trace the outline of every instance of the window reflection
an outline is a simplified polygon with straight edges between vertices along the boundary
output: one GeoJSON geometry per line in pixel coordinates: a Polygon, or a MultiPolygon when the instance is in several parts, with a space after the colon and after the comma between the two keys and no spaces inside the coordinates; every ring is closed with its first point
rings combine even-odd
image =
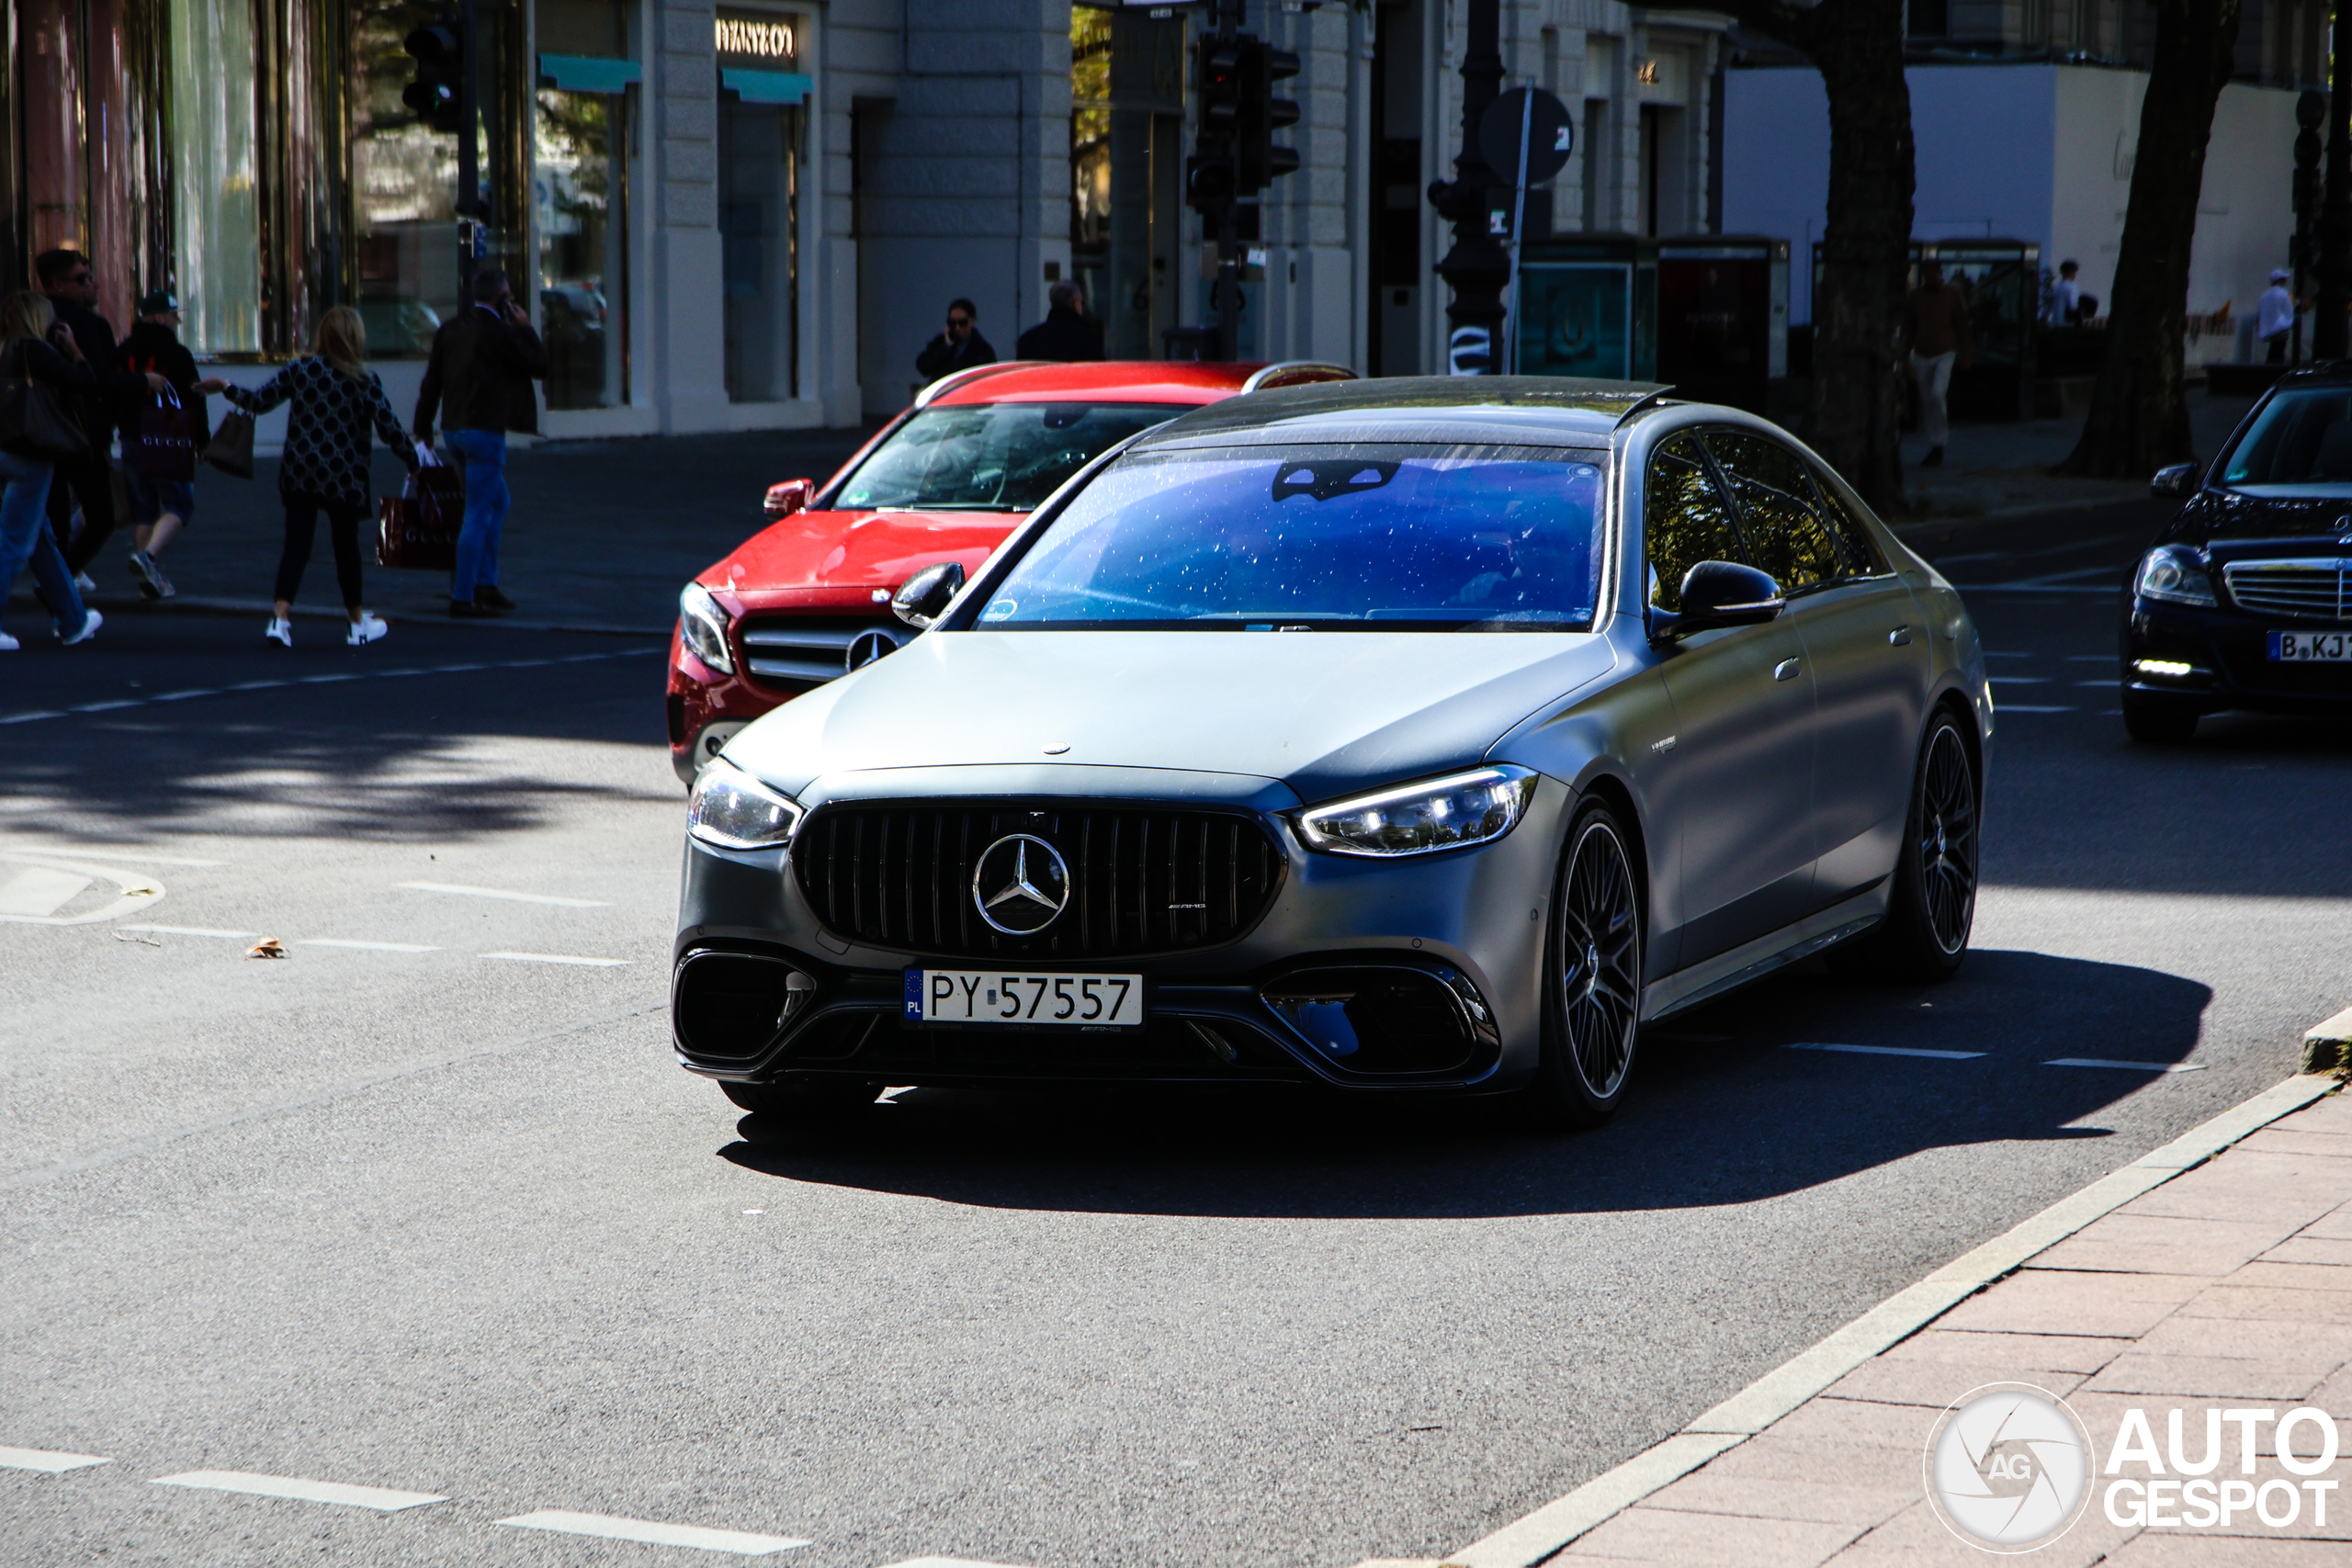
{"type": "Polygon", "coordinates": [[[180,3],[168,7],[169,55],[174,81],[201,87],[170,94],[170,141],[175,185],[174,233],[178,288],[183,304],[182,340],[198,354],[249,354],[262,351],[262,259],[255,104],[256,44],[252,8],[232,5],[206,7],[180,3]]]}

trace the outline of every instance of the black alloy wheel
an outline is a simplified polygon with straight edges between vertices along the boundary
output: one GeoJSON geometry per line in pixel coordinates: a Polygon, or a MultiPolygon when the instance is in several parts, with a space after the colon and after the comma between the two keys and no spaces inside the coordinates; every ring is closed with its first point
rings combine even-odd
{"type": "Polygon", "coordinates": [[[1833,956],[1840,971],[1874,973],[1899,981],[1940,981],[1956,973],[1965,954],[1972,929],[1978,878],[1981,812],[1976,774],[1957,718],[1947,708],[1933,715],[1919,753],[1904,836],[1893,878],[1888,914],[1881,925],[1864,937],[1842,945],[1833,956]]]}
{"type": "Polygon", "coordinates": [[[1538,1075],[1528,1093],[1538,1123],[1556,1128],[1585,1129],[1605,1123],[1623,1098],[1636,1048],[1643,973],[1643,918],[1639,892],[1624,832],[1608,807],[1592,802],[1580,812],[1571,827],[1557,885],[1553,938],[1548,950],[1545,1035],[1538,1075]]]}

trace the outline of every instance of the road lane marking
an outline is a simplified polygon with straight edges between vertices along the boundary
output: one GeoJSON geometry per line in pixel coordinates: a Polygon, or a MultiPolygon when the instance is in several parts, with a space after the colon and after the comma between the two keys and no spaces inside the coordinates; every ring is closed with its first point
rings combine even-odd
{"type": "Polygon", "coordinates": [[[601,957],[514,952],[492,952],[481,954],[486,959],[599,967],[628,966],[632,961],[601,957]]]}
{"type": "Polygon", "coordinates": [[[2189,1072],[2206,1070],[2204,1064],[2166,1063],[2091,1058],[2061,1058],[2046,1061],[2041,1065],[2069,1067],[2120,1069],[2167,1073],[2189,1072]]]}
{"type": "Polygon", "coordinates": [[[141,911],[166,895],[161,880],[117,866],[85,863],[77,858],[46,852],[0,848],[0,859],[36,865],[39,870],[51,874],[64,873],[112,883],[118,890],[115,897],[80,914],[12,912],[6,900],[0,898],[0,921],[62,926],[116,920],[128,914],[141,911]]]}
{"type": "Polygon", "coordinates": [[[2075,705],[2022,705],[2004,702],[1998,705],[1996,712],[2001,715],[2022,714],[2044,714],[2073,713],[2080,710],[2075,705]]]}
{"type": "Polygon", "coordinates": [[[34,867],[21,871],[0,884],[0,915],[42,918],[51,917],[93,884],[91,877],[44,867],[34,867]]]}
{"type": "Polygon", "coordinates": [[[1893,1047],[1826,1043],[1794,1043],[1785,1047],[1791,1049],[1877,1055],[1916,1057],[1946,1060],[1976,1059],[1987,1053],[1904,1047],[1893,1047]]]}
{"type": "Polygon", "coordinates": [[[888,1568],[1012,1568],[1013,1566],[946,1557],[923,1557],[888,1565],[888,1568]]]}
{"type": "Polygon", "coordinates": [[[36,710],[0,716],[0,724],[16,724],[67,716],[62,710],[36,710]]]}
{"type": "Polygon", "coordinates": [[[2048,677],[1993,676],[1989,677],[1995,683],[2007,685],[2040,684],[2048,682],[2048,677]]]}
{"type": "Polygon", "coordinates": [[[77,705],[69,711],[77,714],[99,713],[141,705],[148,699],[120,699],[77,705]]]}
{"type": "Polygon", "coordinates": [[[443,1495],[240,1472],[198,1471],[153,1479],[153,1483],[364,1508],[387,1513],[447,1501],[443,1495]]]}
{"type": "Polygon", "coordinates": [[[405,882],[394,885],[401,888],[577,908],[605,908],[611,907],[605,901],[589,900],[490,888],[469,885],[457,885],[435,882],[405,882]]]}
{"type": "Polygon", "coordinates": [[[260,934],[254,931],[152,924],[130,924],[118,928],[125,931],[183,935],[235,940],[247,940],[260,934]]]}
{"type": "Polygon", "coordinates": [[[220,861],[182,857],[141,852],[132,853],[72,844],[51,846],[29,842],[0,840],[0,853],[11,853],[50,860],[64,858],[124,863],[139,865],[160,863],[181,867],[211,868],[228,863],[220,861]]]}
{"type": "Polygon", "coordinates": [[[679,1546],[745,1556],[769,1555],[811,1544],[804,1540],[557,1510],[540,1510],[495,1521],[502,1525],[555,1532],[666,1546],[679,1546]]]}
{"type": "Polygon", "coordinates": [[[149,700],[154,703],[167,703],[218,694],[218,689],[203,688],[179,690],[157,694],[149,700]]]}
{"type": "Polygon", "coordinates": [[[0,1446],[0,1467],[50,1473],[61,1473],[74,1470],[113,1462],[109,1458],[68,1452],[0,1446]]]}
{"type": "Polygon", "coordinates": [[[303,946],[409,953],[419,953],[438,951],[435,946],[341,939],[298,939],[295,945],[303,946]]]}
{"type": "Polygon", "coordinates": [[[645,656],[645,649],[635,649],[553,658],[467,663],[383,671],[361,671],[251,681],[229,684],[218,689],[187,689],[153,695],[85,704],[64,710],[39,710],[0,715],[0,725],[11,725],[107,712],[200,697],[237,694],[303,685],[404,676],[470,672],[490,670],[518,669],[645,656]]]}

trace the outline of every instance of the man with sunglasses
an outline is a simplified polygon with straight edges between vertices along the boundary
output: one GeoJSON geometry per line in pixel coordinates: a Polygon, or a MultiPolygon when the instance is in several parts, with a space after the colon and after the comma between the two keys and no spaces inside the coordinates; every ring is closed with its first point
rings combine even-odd
{"type": "Polygon", "coordinates": [[[120,412],[138,406],[150,391],[163,387],[164,378],[123,372],[119,367],[117,337],[110,323],[96,309],[97,290],[90,261],[77,250],[57,249],[40,254],[33,264],[40,288],[51,301],[60,329],[69,332],[99,381],[101,395],[78,399],[76,412],[89,440],[89,451],[57,462],[48,502],[49,516],[70,571],[82,578],[116,527],[114,480],[109,455],[120,412]],[[78,502],[83,514],[82,529],[76,535],[69,528],[73,509],[78,502]]]}
{"type": "Polygon", "coordinates": [[[998,356],[990,344],[976,330],[977,309],[969,299],[959,298],[949,303],[946,330],[933,339],[918,356],[917,367],[926,384],[959,370],[995,363],[998,356]]]}

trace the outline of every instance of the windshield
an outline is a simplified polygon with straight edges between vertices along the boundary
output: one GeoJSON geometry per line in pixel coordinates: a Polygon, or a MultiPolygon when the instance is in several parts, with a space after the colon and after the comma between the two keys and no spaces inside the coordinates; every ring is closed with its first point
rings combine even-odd
{"type": "Polygon", "coordinates": [[[1282,629],[1589,629],[1598,593],[1602,468],[1550,449],[1383,446],[1159,453],[1123,457],[1081,491],[998,586],[976,624],[987,628],[1282,629]]]}
{"type": "Polygon", "coordinates": [[[831,503],[835,510],[900,509],[1025,512],[1033,510],[1085,464],[1125,437],[1186,412],[1182,406],[1033,403],[998,403],[929,409],[914,414],[857,468],[831,503]]]}
{"type": "Polygon", "coordinates": [[[2352,384],[2279,392],[2262,407],[2249,430],[2230,453],[2223,465],[2222,483],[2253,496],[2352,497],[2352,384]]]}

